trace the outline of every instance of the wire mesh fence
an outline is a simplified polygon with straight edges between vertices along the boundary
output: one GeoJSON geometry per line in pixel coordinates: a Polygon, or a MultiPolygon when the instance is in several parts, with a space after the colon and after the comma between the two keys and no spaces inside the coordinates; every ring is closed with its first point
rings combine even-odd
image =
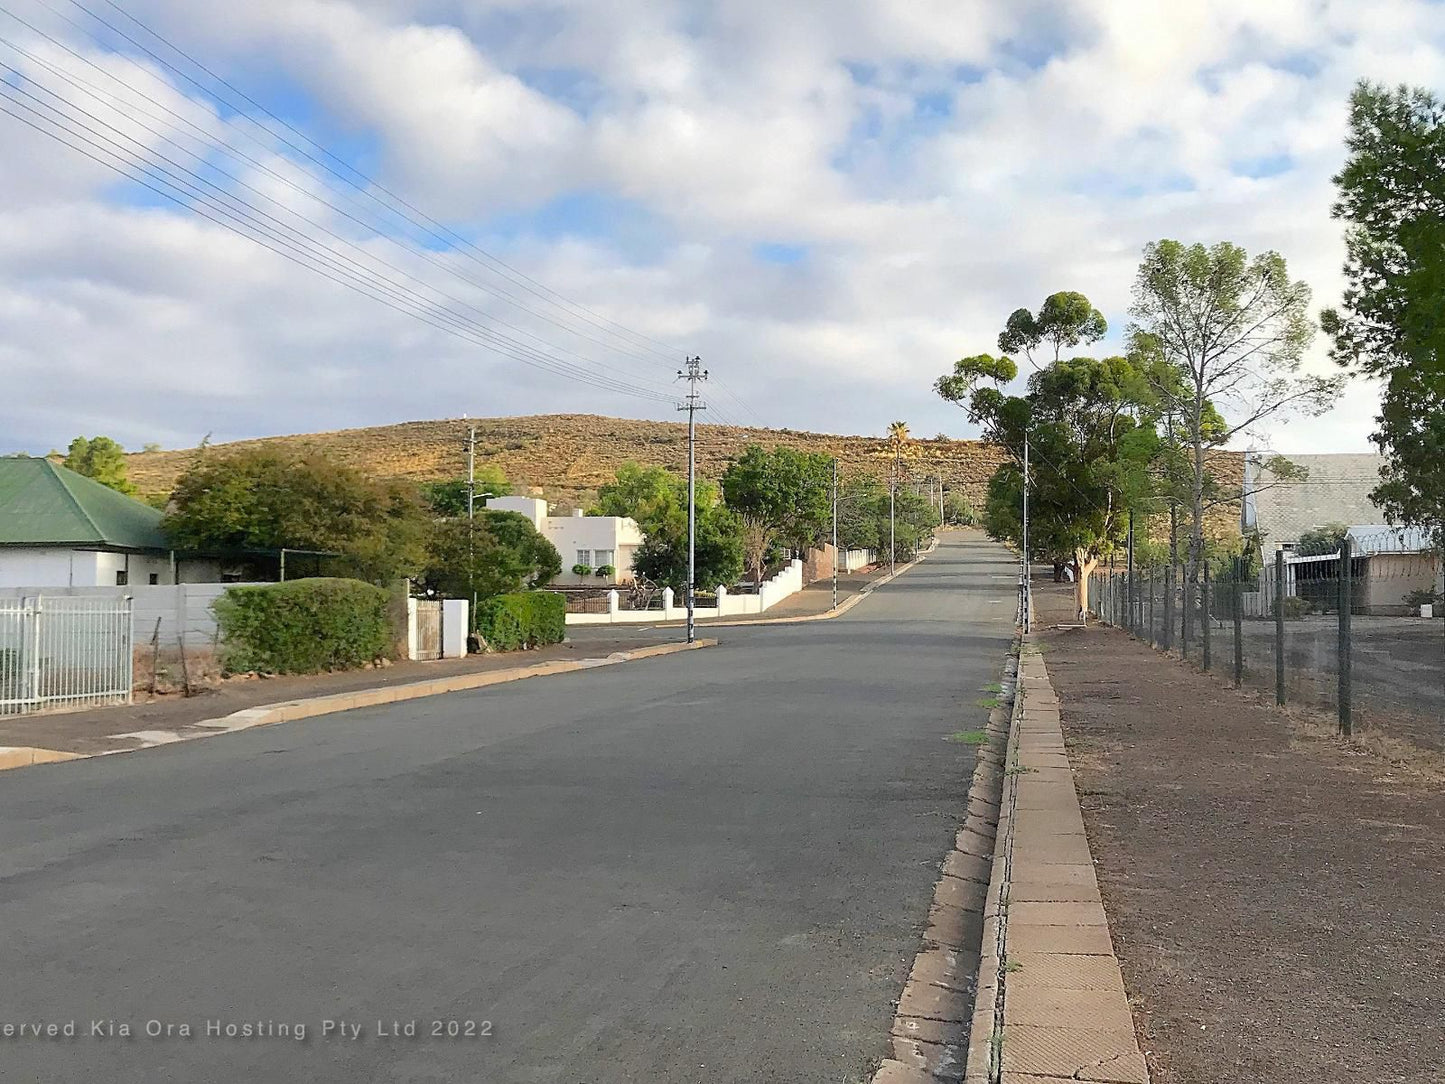
{"type": "Polygon", "coordinates": [[[50,709],[108,703],[125,703],[131,700],[133,672],[133,620],[131,598],[39,597],[0,600],[0,716],[50,709]]]}
{"type": "Polygon", "coordinates": [[[1260,561],[1243,559],[1202,567],[1192,582],[1180,565],[1099,572],[1091,580],[1091,607],[1101,620],[1122,628],[1160,650],[1173,653],[1239,685],[1272,695],[1279,704],[1295,703],[1335,711],[1344,732],[1369,727],[1435,749],[1445,749],[1445,560],[1440,551],[1402,542],[1396,532],[1347,538],[1339,553],[1299,556],[1281,551],[1260,561]]]}

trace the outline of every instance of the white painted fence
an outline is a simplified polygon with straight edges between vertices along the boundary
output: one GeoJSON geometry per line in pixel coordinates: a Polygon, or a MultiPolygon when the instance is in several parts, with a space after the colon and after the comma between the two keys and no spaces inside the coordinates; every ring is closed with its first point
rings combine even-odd
{"type": "MultiPolygon", "coordinates": [[[[711,607],[698,607],[694,616],[699,620],[711,618],[760,614],[803,588],[803,562],[794,558],[788,566],[763,583],[756,594],[730,594],[722,585],[717,588],[718,605],[711,607]]],[[[663,609],[625,610],[620,608],[620,595],[615,589],[608,593],[608,613],[567,613],[566,625],[637,623],[682,620],[686,617],[685,601],[670,588],[663,590],[663,609]]]]}
{"type": "Polygon", "coordinates": [[[0,716],[55,708],[130,702],[133,676],[133,629],[131,600],[123,598],[54,597],[0,598],[0,716]]]}
{"type": "Polygon", "coordinates": [[[158,637],[160,650],[180,648],[183,639],[187,649],[210,647],[217,638],[216,620],[211,608],[212,602],[232,586],[247,586],[243,584],[222,583],[186,584],[173,585],[142,585],[95,587],[54,587],[0,588],[0,601],[38,595],[48,598],[64,597],[118,600],[132,598],[136,646],[149,646],[153,637],[158,637]]]}

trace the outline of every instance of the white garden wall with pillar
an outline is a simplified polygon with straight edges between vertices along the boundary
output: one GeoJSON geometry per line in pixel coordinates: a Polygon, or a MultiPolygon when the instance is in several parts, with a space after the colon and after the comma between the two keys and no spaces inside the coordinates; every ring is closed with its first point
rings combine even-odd
{"type": "MultiPolygon", "coordinates": [[[[697,607],[695,617],[699,620],[721,617],[742,616],[762,613],[803,588],[803,562],[794,558],[785,568],[763,583],[757,593],[739,594],[730,593],[723,585],[717,588],[717,606],[697,607]]],[[[662,593],[663,609],[633,610],[621,609],[621,594],[614,589],[608,593],[608,613],[568,613],[565,618],[568,626],[583,625],[654,622],[683,620],[686,616],[685,599],[668,587],[662,593]]]]}
{"type": "Polygon", "coordinates": [[[634,554],[644,541],[643,532],[634,520],[627,517],[585,516],[579,508],[566,516],[551,515],[548,503],[540,498],[522,497],[503,497],[490,500],[487,506],[489,510],[518,512],[526,516],[543,536],[553,543],[561,558],[562,572],[556,582],[560,584],[603,584],[632,582],[634,554]],[[614,570],[610,576],[598,577],[595,571],[609,565],[614,570]],[[585,575],[573,574],[572,568],[579,565],[587,566],[591,571],[585,575]]]}

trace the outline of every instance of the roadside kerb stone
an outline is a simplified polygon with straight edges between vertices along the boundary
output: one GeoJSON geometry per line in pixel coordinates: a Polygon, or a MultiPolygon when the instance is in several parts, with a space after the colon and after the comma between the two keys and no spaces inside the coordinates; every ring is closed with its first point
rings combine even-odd
{"type": "Polygon", "coordinates": [[[48,749],[0,747],[0,770],[105,755],[122,755],[180,741],[197,740],[246,729],[450,693],[465,691],[531,678],[571,672],[715,646],[717,639],[700,639],[692,643],[653,645],[611,654],[605,659],[563,660],[471,674],[462,674],[403,684],[280,702],[245,709],[220,717],[186,725],[199,733],[145,732],[125,736],[148,738],[140,748],[94,754],[72,753],[48,749]]]}
{"type": "Polygon", "coordinates": [[[1058,705],[1043,658],[1026,637],[1021,651],[992,873],[985,905],[984,940],[964,1084],[1045,1084],[1049,1081],[1092,1081],[1101,1084],[1148,1084],[1147,1068],[1139,1049],[1120,968],[1115,956],[1063,738],[1058,705]]]}
{"type": "MultiPolygon", "coordinates": [[[[883,1063],[872,1078],[873,1084],[903,1084],[916,1081],[962,1081],[974,1036],[993,1033],[992,1016],[979,1017],[980,1006],[992,1004],[997,988],[997,955],[990,952],[990,921],[985,917],[997,909],[998,891],[996,838],[1006,829],[1007,818],[1000,820],[1011,706],[992,709],[987,726],[988,742],[977,752],[964,823],[942,865],[923,941],[899,1001],[891,1033],[893,1057],[883,1063]]],[[[1002,681],[1005,689],[1013,687],[1013,653],[1002,681]]]]}

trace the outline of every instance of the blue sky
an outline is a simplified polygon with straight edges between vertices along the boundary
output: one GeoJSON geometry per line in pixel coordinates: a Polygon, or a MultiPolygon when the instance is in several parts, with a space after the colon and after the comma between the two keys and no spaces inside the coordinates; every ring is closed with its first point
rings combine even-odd
{"type": "MultiPolygon", "coordinates": [[[[15,12],[61,44],[2,19],[8,85],[57,105],[121,146],[128,180],[2,115],[8,149],[0,170],[0,450],[43,451],[82,431],[169,445],[442,416],[576,411],[671,418],[672,372],[684,354],[700,353],[721,383],[711,419],[870,434],[903,417],[918,434],[972,435],[964,416],[929,390],[956,357],[991,349],[1007,313],[1063,288],[1086,292],[1112,324],[1101,351],[1119,348],[1140,248],[1161,236],[1281,251],[1323,307],[1339,296],[1342,249],[1329,178],[1341,163],[1345,96],[1359,77],[1445,86],[1440,5],[1423,0],[1218,2],[907,0],[702,3],[563,0],[256,0],[238,8],[136,0],[126,10],[295,129],[285,129],[103,5],[86,4],[175,66],[152,59],[71,4],[16,0],[15,12]],[[205,155],[210,183],[176,203],[142,188],[133,177],[194,164],[168,137],[205,155]]],[[[1376,398],[1358,384],[1329,415],[1253,433],[1246,439],[1293,451],[1365,450],[1376,398]]],[[[1322,340],[1306,364],[1327,369],[1322,340]]]]}

